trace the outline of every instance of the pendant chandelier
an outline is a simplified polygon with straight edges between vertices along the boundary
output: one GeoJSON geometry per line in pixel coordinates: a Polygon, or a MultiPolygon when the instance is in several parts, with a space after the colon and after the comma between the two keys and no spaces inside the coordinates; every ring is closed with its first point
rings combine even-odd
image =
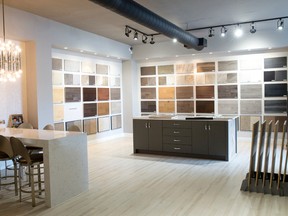
{"type": "Polygon", "coordinates": [[[15,81],[16,81],[16,78],[19,78],[22,72],[21,67],[21,50],[19,46],[14,44],[10,41],[6,42],[5,33],[5,23],[4,4],[4,0],[2,0],[2,6],[3,34],[3,40],[0,44],[0,82],[15,81]]]}

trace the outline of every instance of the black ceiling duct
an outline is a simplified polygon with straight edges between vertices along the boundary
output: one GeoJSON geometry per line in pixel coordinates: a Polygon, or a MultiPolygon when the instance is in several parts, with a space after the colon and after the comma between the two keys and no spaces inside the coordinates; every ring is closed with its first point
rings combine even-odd
{"type": "Polygon", "coordinates": [[[202,49],[207,46],[207,40],[204,38],[198,38],[194,36],[170,22],[132,0],[89,0],[100,5],[121,15],[145,26],[170,38],[177,38],[178,42],[182,43],[187,48],[193,48],[198,51],[202,49]]]}

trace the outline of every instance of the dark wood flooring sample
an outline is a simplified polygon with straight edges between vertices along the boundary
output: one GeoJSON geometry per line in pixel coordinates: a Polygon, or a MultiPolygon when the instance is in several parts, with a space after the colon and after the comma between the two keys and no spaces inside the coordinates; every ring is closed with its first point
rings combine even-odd
{"type": "Polygon", "coordinates": [[[214,101],[196,101],[196,112],[199,113],[214,113],[214,101]]]}
{"type": "Polygon", "coordinates": [[[140,68],[141,74],[141,76],[154,75],[156,75],[156,67],[154,66],[149,66],[147,67],[142,67],[140,68]]]}
{"type": "Polygon", "coordinates": [[[214,72],[215,70],[215,62],[205,62],[201,63],[197,63],[197,72],[214,72]]]}
{"type": "Polygon", "coordinates": [[[156,112],[156,101],[141,101],[141,112],[156,112]]]}
{"type": "Polygon", "coordinates": [[[97,97],[96,96],[96,88],[83,88],[83,101],[95,101],[97,97]]]}
{"type": "MultiPolygon", "coordinates": [[[[286,119],[287,121],[287,117],[285,116],[264,116],[264,120],[269,123],[272,119],[273,122],[272,127],[272,131],[274,131],[274,125],[278,120],[279,122],[278,132],[282,132],[283,130],[283,125],[285,121],[286,119]]],[[[279,139],[279,135],[278,133],[278,137],[279,139]]]]}
{"type": "Polygon", "coordinates": [[[196,86],[196,98],[212,98],[216,97],[214,95],[214,86],[196,86]]]}
{"type": "Polygon", "coordinates": [[[141,99],[156,99],[156,88],[141,88],[141,99]]]}
{"type": "Polygon", "coordinates": [[[192,101],[177,101],[177,113],[193,113],[194,111],[194,102],[192,101]]]}
{"type": "Polygon", "coordinates": [[[287,111],[287,100],[266,100],[265,99],[264,104],[265,113],[286,113],[287,111]]]}
{"type": "Polygon", "coordinates": [[[95,103],[91,103],[87,104],[83,104],[83,113],[84,117],[92,117],[97,115],[97,104],[95,103]]]}
{"type": "Polygon", "coordinates": [[[265,69],[274,68],[286,68],[287,66],[287,57],[276,57],[272,58],[264,58],[264,67],[265,69]]]}
{"type": "Polygon", "coordinates": [[[265,97],[283,97],[283,96],[287,95],[287,84],[265,84],[265,97]]]}
{"type": "Polygon", "coordinates": [[[189,99],[193,98],[193,87],[191,86],[187,87],[176,87],[176,99],[189,99]]]}
{"type": "Polygon", "coordinates": [[[81,89],[77,87],[65,87],[65,102],[80,102],[81,100],[81,89]]]}
{"type": "Polygon", "coordinates": [[[98,90],[98,100],[101,101],[109,100],[109,88],[100,88],[96,89],[98,90]]]}

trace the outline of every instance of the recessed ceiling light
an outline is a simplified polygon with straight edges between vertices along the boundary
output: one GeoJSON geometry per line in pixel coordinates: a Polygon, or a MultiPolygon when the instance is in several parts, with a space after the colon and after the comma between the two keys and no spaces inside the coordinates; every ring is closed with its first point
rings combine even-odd
{"type": "Polygon", "coordinates": [[[64,47],[65,50],[69,49],[67,48],[69,47],[64,47]]]}

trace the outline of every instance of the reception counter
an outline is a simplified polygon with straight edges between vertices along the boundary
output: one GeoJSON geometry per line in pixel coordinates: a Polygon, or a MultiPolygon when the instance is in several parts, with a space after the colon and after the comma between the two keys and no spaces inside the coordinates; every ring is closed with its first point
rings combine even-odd
{"type": "Polygon", "coordinates": [[[53,207],[81,193],[88,190],[88,168],[87,145],[87,137],[86,133],[43,130],[29,129],[4,128],[0,130],[0,134],[6,137],[10,137],[13,136],[23,141],[26,145],[38,147],[42,147],[44,156],[44,170],[45,192],[45,204],[49,207],[53,207]]]}

